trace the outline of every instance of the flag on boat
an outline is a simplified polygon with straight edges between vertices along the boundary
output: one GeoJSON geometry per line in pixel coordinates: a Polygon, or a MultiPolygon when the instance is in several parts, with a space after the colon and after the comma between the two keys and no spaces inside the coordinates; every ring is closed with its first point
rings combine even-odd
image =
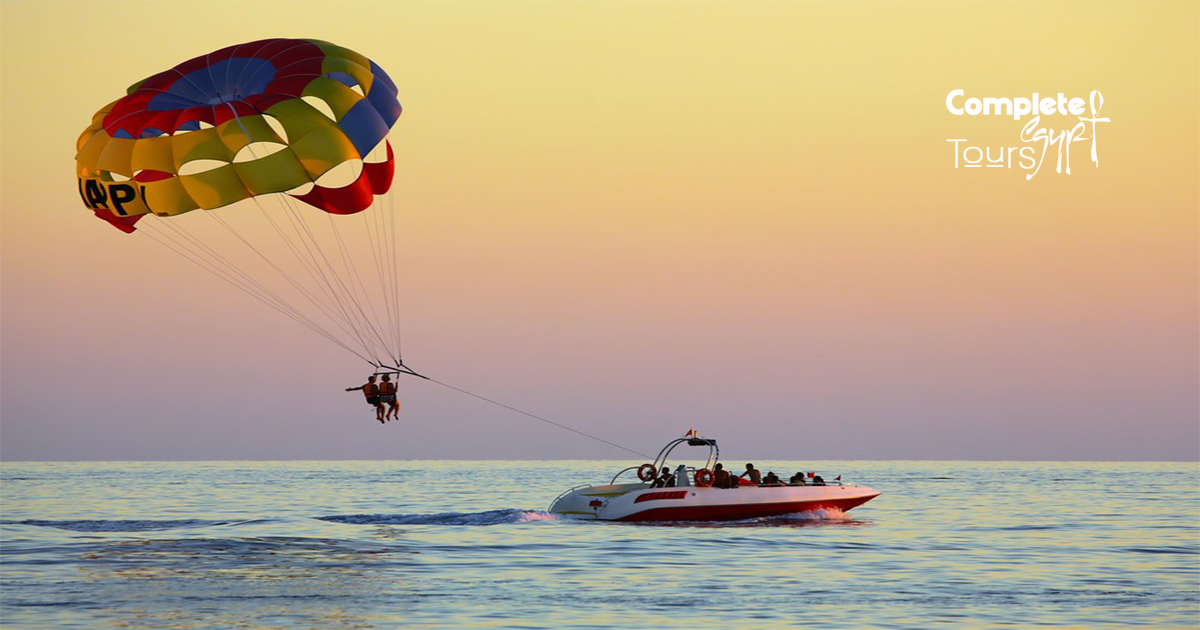
{"type": "Polygon", "coordinates": [[[697,429],[692,428],[687,431],[683,437],[688,438],[697,438],[698,434],[697,429]]]}

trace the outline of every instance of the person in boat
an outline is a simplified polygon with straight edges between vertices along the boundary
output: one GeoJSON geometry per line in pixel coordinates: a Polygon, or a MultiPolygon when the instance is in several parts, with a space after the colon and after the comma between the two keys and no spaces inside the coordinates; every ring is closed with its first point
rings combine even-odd
{"type": "Polygon", "coordinates": [[[807,485],[805,473],[802,471],[798,472],[789,479],[789,485],[797,485],[802,486],[807,485]]]}
{"type": "Polygon", "coordinates": [[[773,471],[769,471],[763,479],[762,485],[767,486],[778,486],[782,485],[781,481],[777,475],[773,471]]]}
{"type": "Polygon", "coordinates": [[[392,382],[388,374],[384,374],[379,385],[379,400],[380,406],[387,405],[387,409],[384,415],[384,420],[394,419],[398,420],[399,406],[397,398],[397,384],[392,382]]]}
{"type": "Polygon", "coordinates": [[[367,403],[375,408],[377,420],[381,423],[385,423],[384,416],[384,409],[379,399],[379,387],[376,383],[376,376],[371,375],[365,384],[358,387],[347,388],[346,392],[359,390],[363,391],[367,403]]]}
{"type": "Polygon", "coordinates": [[[813,482],[812,485],[817,486],[825,486],[826,484],[823,478],[819,475],[815,475],[813,478],[813,482]]]}
{"type": "Polygon", "coordinates": [[[714,481],[713,486],[717,488],[728,489],[730,486],[730,473],[724,469],[723,464],[717,463],[714,467],[713,473],[714,475],[714,481]]]}
{"type": "Polygon", "coordinates": [[[752,463],[747,463],[745,472],[738,476],[741,478],[745,478],[749,475],[749,481],[756,485],[761,485],[761,475],[760,471],[756,469],[752,463]]]}
{"type": "Polygon", "coordinates": [[[663,467],[658,477],[653,480],[650,487],[653,488],[659,488],[670,487],[674,485],[674,476],[667,467],[663,467]]]}

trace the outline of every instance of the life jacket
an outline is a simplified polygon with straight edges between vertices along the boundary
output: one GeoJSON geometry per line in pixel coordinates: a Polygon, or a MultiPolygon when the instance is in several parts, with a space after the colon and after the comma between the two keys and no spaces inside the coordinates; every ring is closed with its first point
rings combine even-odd
{"type": "Polygon", "coordinates": [[[369,383],[363,386],[363,390],[366,397],[372,397],[377,396],[379,392],[379,387],[375,384],[369,383]]]}
{"type": "Polygon", "coordinates": [[[390,395],[396,393],[396,384],[389,381],[390,382],[382,382],[379,387],[379,395],[390,395]]]}

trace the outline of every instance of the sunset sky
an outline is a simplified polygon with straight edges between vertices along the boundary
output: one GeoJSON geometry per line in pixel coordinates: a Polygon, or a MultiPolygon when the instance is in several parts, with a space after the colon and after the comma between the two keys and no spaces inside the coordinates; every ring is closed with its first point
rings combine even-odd
{"type": "MultiPolygon", "coordinates": [[[[0,455],[5,459],[250,459],[621,458],[629,455],[425,381],[402,381],[403,424],[379,426],[352,387],[370,371],[364,363],[136,234],[127,237],[95,218],[80,202],[74,179],[75,141],[94,113],[140,79],[217,48],[266,37],[314,37],[357,50],[389,71],[405,110],[389,137],[399,153],[393,199],[400,216],[405,361],[440,380],[647,453],[693,426],[722,442],[722,453],[737,459],[1195,460],[1200,446],[1200,4],[1194,2],[387,2],[0,2],[0,360],[0,455]],[[1028,182],[1023,169],[954,169],[953,137],[979,147],[1016,147],[1026,118],[951,115],[943,102],[954,88],[980,98],[1104,94],[1095,166],[1085,142],[1071,145],[1071,174],[1054,172],[1054,153],[1028,182]]],[[[1075,116],[1043,116],[1043,127],[1072,126],[1075,116]]]]}

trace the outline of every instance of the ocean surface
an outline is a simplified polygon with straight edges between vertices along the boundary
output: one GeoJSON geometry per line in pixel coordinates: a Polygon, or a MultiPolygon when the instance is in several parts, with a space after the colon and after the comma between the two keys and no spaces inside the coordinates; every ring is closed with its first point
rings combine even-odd
{"type": "Polygon", "coordinates": [[[1196,463],[954,462],[756,462],[763,471],[813,470],[883,491],[882,496],[852,511],[748,522],[641,525],[558,520],[544,511],[560,492],[575,484],[606,481],[629,462],[563,461],[309,462],[4,463],[0,468],[0,620],[5,628],[289,628],[358,629],[404,627],[631,628],[931,628],[946,627],[1195,628],[1200,626],[1200,468],[1196,463]]]}

